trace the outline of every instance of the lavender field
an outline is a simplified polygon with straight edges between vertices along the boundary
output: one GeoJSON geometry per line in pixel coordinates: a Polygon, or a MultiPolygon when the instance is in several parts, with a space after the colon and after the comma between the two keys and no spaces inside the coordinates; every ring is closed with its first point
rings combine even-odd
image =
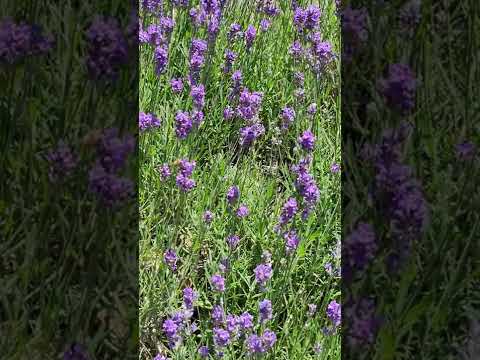
{"type": "Polygon", "coordinates": [[[267,359],[340,359],[340,177],[339,46],[339,23],[335,1],[252,1],[214,0],[161,2],[142,1],[140,13],[140,176],[140,323],[141,359],[194,359],[207,358],[244,359],[261,357],[267,359]]]}

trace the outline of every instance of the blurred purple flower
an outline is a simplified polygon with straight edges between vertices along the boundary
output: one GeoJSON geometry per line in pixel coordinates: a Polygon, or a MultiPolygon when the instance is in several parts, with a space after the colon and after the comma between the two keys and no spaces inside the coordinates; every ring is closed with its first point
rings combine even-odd
{"type": "Polygon", "coordinates": [[[240,195],[240,192],[237,186],[234,185],[230,187],[227,192],[226,197],[229,204],[232,205],[237,201],[240,195]]]}
{"type": "Polygon", "coordinates": [[[224,292],[225,290],[225,280],[222,275],[218,274],[215,274],[211,276],[211,281],[213,289],[218,292],[224,292]]]}
{"type": "Polygon", "coordinates": [[[259,312],[260,322],[263,323],[267,321],[272,319],[272,305],[270,300],[266,299],[263,300],[259,302],[259,312]]]}
{"type": "Polygon", "coordinates": [[[142,132],[155,128],[160,127],[161,123],[161,122],[157,117],[155,114],[140,112],[139,115],[139,130],[142,132]]]}
{"type": "Polygon", "coordinates": [[[181,78],[173,78],[170,80],[170,84],[173,92],[177,94],[180,94],[183,90],[184,87],[183,82],[181,78]]]}
{"type": "Polygon", "coordinates": [[[315,146],[315,137],[313,133],[309,130],[305,130],[302,134],[298,139],[298,141],[302,148],[307,151],[313,151],[315,146]]]}
{"type": "Polygon", "coordinates": [[[178,256],[177,256],[176,252],[172,249],[167,249],[164,254],[164,261],[166,264],[170,269],[170,270],[175,272],[177,269],[178,256]]]}

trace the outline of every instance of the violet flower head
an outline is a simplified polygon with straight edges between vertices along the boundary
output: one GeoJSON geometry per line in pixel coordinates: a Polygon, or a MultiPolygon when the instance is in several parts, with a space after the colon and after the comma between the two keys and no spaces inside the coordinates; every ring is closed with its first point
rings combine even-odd
{"type": "Polygon", "coordinates": [[[215,328],[213,329],[214,337],[214,342],[216,346],[221,348],[225,347],[229,344],[230,340],[230,335],[228,331],[221,328],[215,328]]]}
{"type": "Polygon", "coordinates": [[[330,170],[333,174],[337,174],[340,170],[340,165],[337,163],[333,163],[331,166],[330,170]]]}
{"type": "Polygon", "coordinates": [[[368,38],[368,22],[369,18],[367,8],[363,7],[358,9],[354,9],[348,6],[341,11],[342,37],[342,61],[351,62],[352,59],[367,42],[368,38]]]}
{"type": "Polygon", "coordinates": [[[196,291],[189,287],[188,287],[184,289],[183,290],[183,300],[184,304],[187,309],[192,309],[194,301],[198,298],[198,294],[196,291]]]}
{"type": "Polygon", "coordinates": [[[166,163],[164,163],[159,166],[158,170],[160,174],[160,177],[162,181],[166,181],[171,175],[171,170],[168,164],[166,163]]]}
{"type": "Polygon", "coordinates": [[[226,328],[232,338],[235,338],[237,335],[238,337],[239,325],[238,316],[230,314],[228,314],[226,318],[226,328]]]}
{"type": "Polygon", "coordinates": [[[183,82],[181,78],[173,78],[170,80],[170,84],[173,92],[177,94],[179,94],[183,92],[184,86],[183,82]]]}
{"type": "Polygon", "coordinates": [[[207,358],[209,355],[209,350],[208,346],[201,346],[200,348],[199,346],[198,352],[201,358],[207,358]]]}
{"type": "Polygon", "coordinates": [[[271,278],[273,274],[271,264],[260,264],[254,269],[255,277],[257,282],[261,287],[265,287],[267,283],[271,278]]]}
{"type": "Polygon", "coordinates": [[[178,256],[177,256],[176,252],[172,249],[167,249],[164,254],[164,261],[171,271],[175,272],[177,269],[178,256]]]}
{"type": "Polygon", "coordinates": [[[289,107],[284,107],[282,110],[281,114],[282,122],[282,128],[284,129],[288,129],[288,128],[294,120],[296,115],[294,109],[289,107]]]}
{"type": "Polygon", "coordinates": [[[187,137],[191,130],[193,126],[193,122],[188,112],[177,111],[175,118],[175,128],[176,136],[180,139],[184,139],[187,137]]]}
{"type": "Polygon", "coordinates": [[[260,322],[263,323],[272,319],[272,305],[270,300],[266,299],[263,300],[259,302],[259,312],[260,322]]]}
{"type": "Polygon", "coordinates": [[[213,221],[214,215],[211,211],[207,210],[206,210],[203,215],[203,220],[207,225],[211,223],[213,221]]]}
{"type": "Polygon", "coordinates": [[[186,159],[182,159],[178,161],[180,173],[185,176],[189,178],[192,174],[196,166],[196,162],[194,160],[190,161],[189,161],[186,159]]]}
{"type": "Polygon", "coordinates": [[[290,197],[285,203],[282,208],[280,217],[279,221],[279,225],[282,226],[286,224],[294,217],[298,210],[298,204],[296,200],[297,199],[290,197]]]}
{"type": "Polygon", "coordinates": [[[62,181],[66,177],[72,174],[78,163],[77,159],[72,152],[70,147],[61,141],[56,148],[51,150],[47,153],[46,158],[49,164],[49,169],[48,173],[49,179],[52,183],[56,183],[62,181]]]}
{"type": "Polygon", "coordinates": [[[237,57],[237,54],[229,49],[226,49],[225,52],[225,63],[223,68],[225,73],[227,73],[231,72],[233,64],[237,57]]]}
{"type": "Polygon", "coordinates": [[[307,151],[313,151],[315,146],[315,137],[313,133],[309,130],[305,130],[299,138],[298,141],[302,148],[307,151]]]}
{"type": "Polygon", "coordinates": [[[304,85],[305,77],[303,72],[298,71],[294,73],[294,82],[295,86],[302,88],[304,87],[304,85]]]}
{"type": "Polygon", "coordinates": [[[235,234],[232,234],[227,237],[227,242],[230,247],[231,248],[233,249],[237,247],[238,243],[240,242],[240,238],[239,236],[235,234]]]}
{"type": "Polygon", "coordinates": [[[227,36],[229,41],[230,42],[234,41],[237,37],[241,37],[243,35],[241,26],[237,23],[232,23],[230,26],[229,31],[227,36]]]}
{"type": "Polygon", "coordinates": [[[237,201],[240,195],[240,192],[238,187],[234,185],[230,187],[227,192],[226,197],[229,204],[232,205],[237,201]]]}
{"type": "Polygon", "coordinates": [[[136,139],[130,134],[120,135],[118,128],[110,128],[105,130],[104,130],[99,140],[96,145],[97,158],[106,171],[110,173],[113,173],[118,171],[124,167],[127,161],[128,157],[135,149],[136,139]]]}
{"type": "Polygon", "coordinates": [[[223,112],[223,116],[225,120],[230,120],[234,117],[235,113],[235,112],[230,106],[226,106],[223,112]]]}
{"type": "Polygon", "coordinates": [[[277,340],[276,333],[269,329],[266,329],[263,333],[261,337],[262,339],[263,346],[265,350],[266,351],[270,350],[275,344],[277,340]]]}
{"type": "Polygon", "coordinates": [[[215,274],[211,276],[211,281],[213,289],[218,292],[224,292],[225,290],[225,280],[222,275],[218,274],[215,274]]]}
{"type": "Polygon", "coordinates": [[[315,5],[310,5],[305,11],[304,29],[308,30],[312,30],[318,28],[321,16],[321,10],[315,5]]]}
{"type": "Polygon", "coordinates": [[[255,334],[252,334],[247,337],[246,341],[246,345],[248,353],[252,355],[259,354],[261,354],[265,352],[265,350],[263,346],[262,340],[259,336],[255,334]]]}
{"type": "Polygon", "coordinates": [[[238,112],[239,116],[248,121],[253,119],[257,114],[261,106],[263,94],[259,92],[251,92],[247,89],[243,89],[240,94],[238,108],[238,112]]]}
{"type": "Polygon", "coordinates": [[[242,218],[246,217],[248,216],[250,212],[248,207],[244,204],[240,205],[236,212],[237,217],[242,218]]]}
{"type": "Polygon", "coordinates": [[[416,90],[418,82],[413,71],[412,71],[408,65],[402,64],[391,64],[388,69],[388,73],[386,77],[380,79],[378,83],[379,90],[385,100],[386,105],[392,109],[398,111],[400,114],[405,115],[412,111],[415,105],[416,90]]]}
{"type": "Polygon", "coordinates": [[[197,110],[202,110],[205,105],[205,88],[203,84],[198,84],[200,85],[193,85],[191,89],[190,95],[192,98],[194,106],[197,110]]]}
{"type": "Polygon", "coordinates": [[[469,161],[473,159],[475,155],[476,151],[476,147],[474,143],[467,141],[465,141],[460,143],[455,146],[457,160],[458,159],[462,161],[469,161]]]}
{"type": "Polygon", "coordinates": [[[243,331],[248,331],[252,329],[254,324],[253,323],[253,317],[250,313],[246,312],[245,312],[241,314],[238,320],[240,327],[243,331]]]}
{"type": "Polygon", "coordinates": [[[166,46],[160,45],[155,48],[154,56],[155,62],[155,70],[157,75],[159,75],[163,73],[166,69],[168,62],[168,50],[166,46]]]}
{"type": "Polygon", "coordinates": [[[252,46],[257,34],[256,28],[252,25],[248,25],[248,26],[244,34],[246,45],[247,50],[249,50],[252,46]]]}
{"type": "Polygon", "coordinates": [[[134,192],[134,186],[132,181],[126,178],[118,176],[114,173],[107,172],[105,168],[100,163],[96,163],[93,168],[89,171],[88,178],[88,191],[95,194],[100,203],[109,208],[113,208],[133,197],[134,192]]]}
{"type": "Polygon", "coordinates": [[[157,128],[161,126],[161,121],[157,117],[155,114],[140,112],[139,115],[139,130],[142,132],[153,129],[153,128],[157,128]]]}
{"type": "Polygon", "coordinates": [[[88,71],[90,76],[95,79],[116,80],[118,76],[121,67],[127,63],[128,57],[128,46],[127,41],[117,20],[113,18],[100,17],[96,17],[86,32],[86,36],[88,45],[87,53],[88,53],[86,62],[88,71]]]}
{"type": "Polygon", "coordinates": [[[172,32],[175,25],[175,21],[172,18],[168,17],[161,17],[159,21],[159,25],[163,32],[167,34],[171,33],[172,32]]]}
{"type": "Polygon", "coordinates": [[[306,19],[307,14],[304,9],[300,8],[301,7],[296,7],[295,11],[294,9],[293,20],[294,26],[295,26],[298,32],[303,32],[304,27],[306,19]]]}
{"type": "Polygon", "coordinates": [[[142,2],[142,6],[144,10],[151,13],[155,13],[160,11],[162,9],[164,0],[143,0],[142,2]]]}
{"type": "Polygon", "coordinates": [[[334,58],[334,55],[331,43],[327,41],[322,41],[318,40],[312,43],[311,51],[309,59],[311,65],[315,73],[319,74],[323,73],[326,67],[331,63],[334,58]]]}
{"type": "Polygon", "coordinates": [[[191,116],[192,124],[197,128],[201,125],[204,119],[204,114],[203,112],[198,110],[194,110],[193,112],[192,110],[191,116]]]}
{"type": "Polygon", "coordinates": [[[240,138],[239,142],[242,147],[247,148],[251,146],[255,141],[258,137],[262,136],[265,132],[265,127],[260,123],[256,123],[251,125],[240,128],[240,138]]]}
{"type": "Polygon", "coordinates": [[[183,192],[188,192],[195,188],[196,184],[195,180],[182,174],[183,173],[178,173],[176,177],[176,184],[179,189],[183,192]]]}
{"type": "Polygon", "coordinates": [[[212,310],[211,317],[214,325],[217,326],[224,323],[225,321],[225,312],[222,306],[220,305],[214,305],[212,310]]]}
{"type": "Polygon", "coordinates": [[[286,232],[285,232],[283,236],[285,241],[285,248],[287,255],[291,255],[297,248],[301,239],[299,237],[295,230],[290,230],[286,232]]]}
{"type": "Polygon", "coordinates": [[[335,327],[338,327],[341,323],[341,305],[334,300],[328,304],[327,309],[327,315],[330,320],[331,320],[335,327]]]}
{"type": "Polygon", "coordinates": [[[260,29],[264,32],[266,32],[269,28],[271,25],[271,21],[268,19],[262,19],[260,23],[260,29]]]}
{"type": "Polygon", "coordinates": [[[233,72],[232,77],[233,84],[234,88],[237,88],[241,86],[242,82],[242,72],[239,70],[237,70],[233,72]]]}
{"type": "Polygon", "coordinates": [[[307,109],[307,113],[311,116],[315,115],[317,111],[317,104],[315,103],[311,103],[308,107],[307,109]]]}
{"type": "Polygon", "coordinates": [[[300,59],[304,52],[304,50],[300,41],[294,41],[291,45],[289,49],[289,54],[295,59],[300,59]]]}
{"type": "Polygon", "coordinates": [[[63,360],[89,360],[89,357],[87,351],[84,346],[77,343],[73,343],[64,353],[63,356],[63,360]]]}

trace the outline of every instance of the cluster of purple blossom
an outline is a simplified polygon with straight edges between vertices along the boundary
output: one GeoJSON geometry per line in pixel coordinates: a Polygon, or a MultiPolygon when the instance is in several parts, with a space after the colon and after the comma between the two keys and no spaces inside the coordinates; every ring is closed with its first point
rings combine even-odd
{"type": "Polygon", "coordinates": [[[125,168],[128,157],[135,149],[135,139],[130,135],[120,136],[118,129],[112,128],[104,131],[96,145],[97,159],[94,165],[89,172],[89,184],[88,188],[90,192],[96,195],[100,202],[109,207],[114,206],[126,200],[132,196],[134,191],[134,186],[131,180],[120,175],[120,171],[125,168]]]}
{"type": "Polygon", "coordinates": [[[49,165],[49,178],[52,183],[63,182],[66,177],[70,176],[73,171],[76,167],[78,163],[78,159],[73,153],[71,148],[62,141],[61,141],[55,149],[50,150],[47,154],[46,158],[49,165]]]}
{"type": "Polygon", "coordinates": [[[364,7],[357,9],[347,6],[341,11],[342,41],[342,61],[351,62],[353,58],[366,43],[368,39],[368,24],[369,18],[367,9],[364,7]]]}
{"type": "Polygon", "coordinates": [[[293,42],[289,51],[293,58],[300,61],[305,60],[312,68],[316,74],[321,74],[325,69],[328,64],[330,64],[334,57],[332,46],[328,41],[323,41],[320,31],[320,22],[322,14],[320,9],[315,5],[311,5],[304,9],[298,6],[294,8],[293,22],[299,38],[293,42]]]}
{"type": "Polygon", "coordinates": [[[32,56],[42,55],[51,50],[54,44],[53,37],[44,35],[40,26],[36,25],[31,25],[23,23],[17,23],[9,18],[4,18],[0,20],[0,63],[14,64],[25,59],[26,58],[32,56]]]}
{"type": "Polygon", "coordinates": [[[127,63],[128,59],[128,42],[126,36],[115,18],[110,18],[99,16],[94,19],[86,32],[86,36],[88,44],[87,53],[88,53],[86,63],[89,75],[94,79],[103,80],[115,80],[118,76],[121,67],[127,63]]]}
{"type": "MultiPolygon", "coordinates": [[[[176,165],[178,166],[178,170],[175,178],[175,182],[177,186],[182,192],[186,193],[191,191],[196,185],[196,181],[192,177],[193,172],[196,166],[196,162],[185,159],[181,159],[176,161],[176,165]]],[[[159,165],[158,170],[162,181],[167,181],[172,174],[169,164],[166,163],[159,165]]]]}
{"type": "Polygon", "coordinates": [[[139,115],[139,130],[142,132],[146,131],[151,129],[160,127],[161,123],[160,118],[159,120],[155,114],[140,112],[139,115]]]}
{"type": "Polygon", "coordinates": [[[401,115],[406,115],[412,111],[415,105],[415,97],[418,81],[415,76],[415,75],[408,65],[396,63],[398,64],[393,64],[388,67],[388,73],[386,77],[380,79],[378,83],[379,90],[384,97],[386,105],[392,109],[398,111],[401,115]]]}

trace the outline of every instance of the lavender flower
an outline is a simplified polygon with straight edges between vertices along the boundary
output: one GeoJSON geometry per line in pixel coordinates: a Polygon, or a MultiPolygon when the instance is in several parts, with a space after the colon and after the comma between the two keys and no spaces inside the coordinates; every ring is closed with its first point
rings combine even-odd
{"type": "Polygon", "coordinates": [[[167,249],[164,254],[164,261],[166,264],[171,270],[175,272],[177,269],[178,256],[177,256],[176,252],[172,249],[167,249]]]}
{"type": "Polygon", "coordinates": [[[240,242],[240,238],[239,236],[235,234],[232,234],[227,237],[227,242],[230,247],[231,248],[233,249],[237,247],[238,243],[240,242]]]}
{"type": "Polygon", "coordinates": [[[190,177],[192,174],[196,166],[196,162],[194,161],[189,161],[186,159],[182,159],[178,161],[180,173],[184,176],[186,177],[190,177]]]}
{"type": "Polygon", "coordinates": [[[263,323],[272,319],[272,305],[270,300],[266,299],[263,299],[259,304],[259,308],[260,322],[263,323]]]}
{"type": "Polygon", "coordinates": [[[286,253],[289,255],[293,253],[296,249],[297,248],[300,241],[300,240],[295,230],[291,230],[284,233],[285,245],[286,253]]]}
{"type": "Polygon", "coordinates": [[[66,177],[70,175],[76,167],[78,163],[77,158],[73,154],[69,146],[68,146],[61,140],[58,145],[55,149],[51,150],[47,153],[46,158],[49,164],[49,169],[48,173],[50,181],[54,183],[61,181],[66,177]]]}
{"type": "Polygon", "coordinates": [[[240,128],[240,145],[245,148],[247,148],[253,144],[257,138],[264,134],[265,133],[265,129],[263,125],[259,123],[255,123],[255,124],[248,126],[240,128]]]}
{"type": "Polygon", "coordinates": [[[252,334],[247,337],[246,342],[247,349],[248,353],[252,355],[264,353],[266,351],[265,350],[263,346],[262,340],[259,336],[255,334],[252,334]]]}
{"type": "Polygon", "coordinates": [[[225,347],[229,344],[230,340],[230,336],[229,332],[221,328],[215,328],[213,329],[214,337],[214,342],[217,347],[225,347]]]}
{"type": "Polygon", "coordinates": [[[307,151],[312,151],[314,150],[315,142],[315,137],[313,133],[309,130],[305,130],[302,134],[298,139],[298,141],[302,148],[307,151]]]}
{"type": "Polygon", "coordinates": [[[196,184],[195,180],[184,175],[180,173],[176,175],[176,184],[178,187],[182,192],[188,192],[192,190],[196,185],[196,184]]]}
{"type": "Polygon", "coordinates": [[[252,46],[257,34],[256,33],[256,28],[252,25],[248,25],[248,26],[244,34],[245,37],[246,47],[248,51],[252,46]]]}
{"type": "Polygon", "coordinates": [[[226,50],[225,51],[225,63],[223,68],[225,73],[229,73],[232,69],[233,64],[237,57],[237,54],[234,52],[228,49],[226,50]]]}
{"type": "Polygon", "coordinates": [[[264,32],[266,32],[270,26],[271,25],[271,21],[267,19],[262,19],[260,23],[260,29],[264,32]]]}
{"type": "Polygon", "coordinates": [[[303,72],[300,72],[298,71],[294,73],[294,82],[295,86],[303,88],[304,84],[305,77],[303,72]]]}
{"type": "Polygon", "coordinates": [[[202,359],[203,358],[207,358],[209,354],[209,350],[208,346],[201,346],[198,350],[198,352],[202,359]]]}
{"type": "Polygon", "coordinates": [[[263,333],[262,336],[262,340],[263,346],[265,350],[266,351],[270,350],[274,345],[276,343],[277,339],[275,332],[271,331],[270,329],[266,329],[263,333]]]}
{"type": "Polygon", "coordinates": [[[257,114],[260,108],[263,96],[263,94],[259,92],[251,92],[247,89],[243,89],[240,94],[238,108],[238,112],[239,116],[246,120],[252,120],[257,114]]]}
{"type": "Polygon", "coordinates": [[[230,26],[230,27],[227,37],[228,35],[228,38],[229,42],[233,42],[235,39],[236,38],[242,36],[242,29],[240,25],[236,23],[232,23],[230,26]]]}
{"type": "Polygon", "coordinates": [[[179,327],[172,319],[168,319],[163,322],[162,327],[163,331],[165,335],[169,341],[169,346],[172,348],[176,347],[177,344],[181,341],[181,337],[178,333],[179,327]]]}
{"type": "Polygon", "coordinates": [[[181,139],[185,139],[187,137],[191,130],[193,126],[193,124],[192,120],[190,116],[187,112],[178,111],[175,117],[175,130],[177,137],[181,139]]]}
{"type": "Polygon", "coordinates": [[[245,312],[241,314],[238,320],[240,327],[243,331],[248,331],[252,329],[253,327],[253,317],[250,313],[246,312],[245,312]]]}
{"type": "Polygon", "coordinates": [[[233,185],[228,189],[226,197],[229,204],[232,205],[237,201],[240,195],[240,192],[237,186],[233,185]]]}
{"type": "Polygon", "coordinates": [[[165,164],[160,165],[158,169],[162,181],[166,181],[171,175],[171,171],[169,166],[167,163],[163,163],[165,164]]]}
{"type": "Polygon", "coordinates": [[[187,309],[192,309],[194,301],[198,298],[198,293],[191,288],[189,287],[184,289],[183,290],[183,300],[184,304],[187,309]]]}
{"type": "Polygon", "coordinates": [[[170,84],[173,92],[177,94],[179,94],[182,92],[184,87],[183,82],[181,78],[174,78],[170,80],[170,84]]]}
{"type": "Polygon", "coordinates": [[[289,54],[292,55],[293,58],[298,59],[303,55],[304,50],[301,43],[298,41],[294,41],[290,47],[289,50],[289,54]]]}
{"type": "Polygon", "coordinates": [[[232,338],[233,338],[237,337],[239,329],[239,321],[237,316],[230,314],[228,314],[226,320],[226,328],[232,338]]]}
{"type": "Polygon", "coordinates": [[[160,126],[161,125],[161,121],[157,118],[155,114],[152,114],[141,112],[139,114],[139,128],[141,132],[143,132],[160,126]]]}
{"type": "Polygon", "coordinates": [[[282,127],[283,129],[287,129],[294,120],[296,115],[294,109],[289,107],[284,107],[282,110],[281,114],[282,120],[282,127]]]}
{"type": "Polygon", "coordinates": [[[307,113],[312,116],[316,114],[317,110],[317,104],[315,103],[313,103],[309,105],[307,109],[307,113]]]}
{"type": "Polygon", "coordinates": [[[289,198],[283,206],[282,209],[279,221],[279,226],[283,226],[289,222],[295,215],[298,210],[298,206],[297,202],[295,198],[289,198]]]}
{"type": "Polygon", "coordinates": [[[161,45],[160,45],[155,48],[154,56],[155,60],[155,70],[157,75],[159,75],[163,73],[166,69],[168,62],[168,50],[165,46],[161,45]]]}
{"type": "Polygon", "coordinates": [[[225,313],[223,307],[220,305],[214,305],[212,311],[212,315],[211,313],[212,320],[215,326],[217,326],[224,323],[225,321],[225,313]]]}
{"type": "Polygon", "coordinates": [[[476,146],[472,142],[466,141],[465,141],[456,145],[455,149],[457,158],[462,161],[468,161],[472,160],[475,155],[476,150],[476,146]]]}
{"type": "Polygon", "coordinates": [[[225,290],[225,279],[219,274],[213,274],[211,278],[212,285],[215,291],[220,292],[224,292],[225,290]]]}
{"type": "Polygon", "coordinates": [[[63,356],[63,360],[89,360],[89,357],[87,351],[84,346],[77,343],[73,343],[64,353],[63,356]]]}
{"type": "Polygon", "coordinates": [[[235,113],[235,112],[230,106],[226,106],[223,113],[223,116],[225,120],[230,120],[234,117],[235,113]]]}
{"type": "Polygon", "coordinates": [[[203,215],[203,220],[207,225],[211,223],[213,221],[214,215],[211,211],[207,210],[206,210],[203,215]]]}
{"type": "Polygon", "coordinates": [[[242,218],[243,218],[249,215],[249,211],[250,212],[248,208],[245,204],[243,204],[239,206],[236,213],[237,217],[242,218]]]}
{"type": "Polygon", "coordinates": [[[201,110],[205,105],[205,88],[203,84],[199,84],[201,85],[193,85],[191,89],[190,96],[191,96],[193,100],[194,106],[197,110],[201,110]]]}
{"type": "Polygon", "coordinates": [[[304,29],[308,30],[312,30],[318,28],[320,19],[321,17],[321,11],[318,7],[314,5],[310,5],[306,10],[305,12],[304,29]]]}
{"type": "Polygon", "coordinates": [[[405,115],[413,109],[415,105],[415,97],[417,85],[417,81],[413,72],[408,65],[402,64],[393,64],[389,66],[387,77],[380,79],[378,83],[380,93],[382,94],[388,107],[399,112],[403,115],[405,115]]]}
{"type": "Polygon", "coordinates": [[[343,47],[342,50],[342,61],[351,62],[353,57],[368,40],[368,10],[364,7],[358,9],[354,9],[348,6],[341,12],[342,36],[343,47]]]}
{"type": "Polygon", "coordinates": [[[339,326],[341,322],[341,306],[334,300],[328,304],[327,309],[327,315],[330,320],[331,320],[335,327],[339,326]]]}
{"type": "Polygon", "coordinates": [[[313,317],[315,314],[317,310],[317,305],[313,304],[308,304],[308,316],[313,317]]]}
{"type": "Polygon", "coordinates": [[[338,173],[340,170],[340,165],[336,163],[333,163],[331,166],[330,171],[334,174],[338,173]]]}
{"type": "Polygon", "coordinates": [[[92,169],[90,170],[88,175],[89,181],[88,190],[97,196],[98,200],[106,207],[114,207],[132,197],[134,192],[134,187],[132,181],[126,178],[121,177],[115,174],[107,172],[101,164],[96,163],[92,169]]]}

